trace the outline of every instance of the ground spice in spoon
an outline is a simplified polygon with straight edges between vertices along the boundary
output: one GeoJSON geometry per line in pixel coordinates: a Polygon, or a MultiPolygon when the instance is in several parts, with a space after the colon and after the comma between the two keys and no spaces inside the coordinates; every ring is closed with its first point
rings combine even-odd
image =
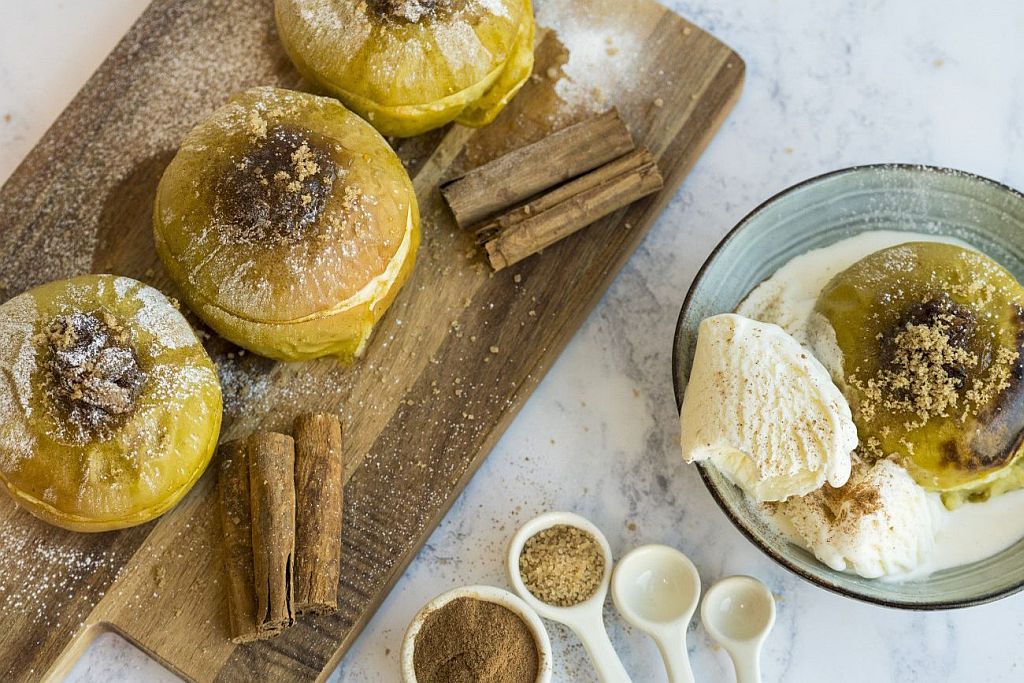
{"type": "Polygon", "coordinates": [[[415,638],[413,662],[417,683],[535,683],[540,666],[540,655],[532,632],[522,618],[504,606],[481,599],[464,597],[452,600],[428,615],[415,638]]]}
{"type": "Polygon", "coordinates": [[[589,599],[600,585],[604,573],[605,563],[603,550],[592,534],[571,525],[556,525],[531,536],[525,543],[519,558],[519,571],[524,584],[531,594],[543,602],[560,607],[570,607],[589,599]]]}

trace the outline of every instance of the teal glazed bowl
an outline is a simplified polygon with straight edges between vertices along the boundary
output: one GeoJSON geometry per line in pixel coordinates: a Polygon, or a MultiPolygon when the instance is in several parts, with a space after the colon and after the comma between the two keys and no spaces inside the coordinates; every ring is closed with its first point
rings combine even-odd
{"type": "MultiPolygon", "coordinates": [[[[674,385],[677,407],[681,405],[692,363],[699,321],[709,316],[734,310],[754,287],[796,255],[869,230],[911,231],[955,237],[979,249],[1006,267],[1019,280],[1024,281],[1024,194],[987,178],[949,169],[911,165],[876,165],[848,168],[810,179],[779,193],[752,211],[717,245],[696,276],[685,298],[676,328],[673,353],[674,385]]],[[[1001,598],[1024,589],[1024,540],[983,561],[940,571],[922,579],[899,582],[870,579],[832,570],[805,550],[780,537],[759,517],[742,492],[710,465],[696,465],[709,492],[737,529],[772,559],[812,583],[845,596],[893,608],[937,610],[967,607],[1001,598]]]]}

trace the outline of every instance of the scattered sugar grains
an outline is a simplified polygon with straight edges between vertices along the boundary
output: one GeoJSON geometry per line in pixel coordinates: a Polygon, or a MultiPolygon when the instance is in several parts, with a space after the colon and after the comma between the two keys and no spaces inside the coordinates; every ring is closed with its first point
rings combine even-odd
{"type": "MultiPolygon", "coordinates": [[[[123,559],[113,550],[84,550],[64,542],[58,536],[40,535],[27,528],[12,526],[0,531],[0,548],[3,552],[4,559],[0,569],[0,614],[14,614],[29,615],[38,623],[65,626],[53,622],[59,618],[60,608],[70,601],[79,599],[78,590],[84,580],[98,571],[118,567],[123,559]]],[[[92,601],[102,596],[102,591],[95,593],[88,587],[85,593],[92,601]]]]}
{"type": "Polygon", "coordinates": [[[555,606],[568,607],[578,604],[588,599],[600,585],[605,569],[604,554],[597,540],[589,533],[571,525],[557,525],[537,533],[527,540],[520,555],[519,570],[524,584],[533,595],[542,601],[555,606]]]}
{"type": "Polygon", "coordinates": [[[568,49],[568,61],[559,68],[561,72],[548,70],[548,78],[554,82],[555,92],[568,111],[597,112],[607,108],[609,84],[624,84],[616,87],[629,87],[638,80],[636,76],[645,53],[634,32],[622,31],[620,27],[609,25],[602,26],[587,14],[588,10],[574,7],[573,3],[557,2],[538,3],[536,8],[537,24],[554,30],[558,38],[568,49]]]}

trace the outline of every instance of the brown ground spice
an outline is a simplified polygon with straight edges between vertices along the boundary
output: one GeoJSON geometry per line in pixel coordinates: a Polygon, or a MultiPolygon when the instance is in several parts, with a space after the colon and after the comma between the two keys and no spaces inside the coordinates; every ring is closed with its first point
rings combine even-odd
{"type": "Polygon", "coordinates": [[[581,603],[593,595],[599,586],[604,574],[604,554],[597,540],[589,533],[571,525],[557,525],[537,533],[527,540],[520,555],[519,564],[520,575],[527,589],[541,601],[555,606],[568,607],[581,603]]]}
{"type": "Polygon", "coordinates": [[[447,603],[427,616],[416,637],[414,645],[414,670],[418,683],[535,683],[540,665],[540,656],[535,639],[527,624],[516,614],[502,605],[475,598],[458,598],[447,603]]]}

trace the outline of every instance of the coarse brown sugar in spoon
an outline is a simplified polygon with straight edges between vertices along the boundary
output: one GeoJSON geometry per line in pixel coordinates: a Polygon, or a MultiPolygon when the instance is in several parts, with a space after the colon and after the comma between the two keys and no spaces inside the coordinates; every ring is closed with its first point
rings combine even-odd
{"type": "Polygon", "coordinates": [[[585,601],[593,595],[600,585],[604,572],[604,555],[598,541],[589,533],[576,527],[562,524],[554,526],[539,532],[526,540],[519,558],[519,570],[524,584],[531,594],[543,602],[560,607],[570,607],[585,601]]]}

